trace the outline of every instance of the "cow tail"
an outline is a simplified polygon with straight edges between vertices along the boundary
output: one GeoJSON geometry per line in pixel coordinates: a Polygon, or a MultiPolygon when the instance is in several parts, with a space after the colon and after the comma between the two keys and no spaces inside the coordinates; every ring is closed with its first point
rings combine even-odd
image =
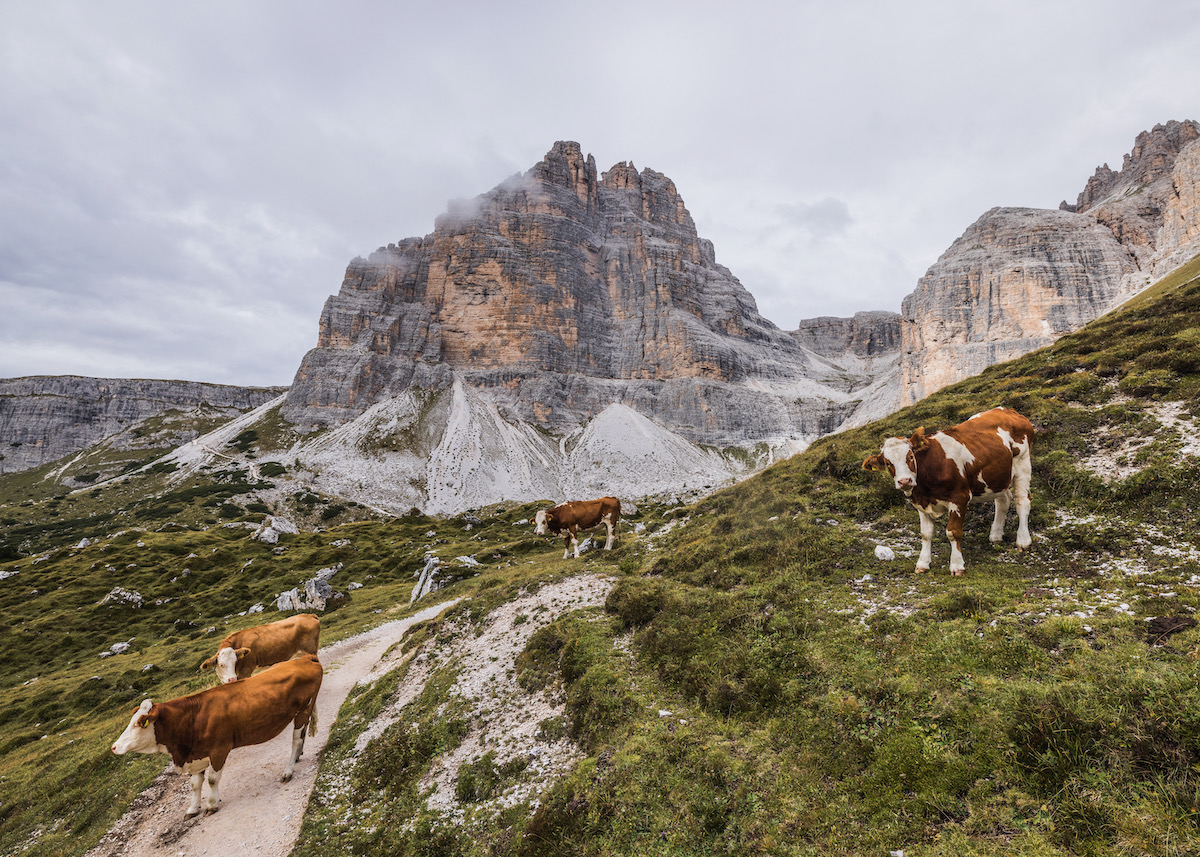
{"type": "Polygon", "coordinates": [[[308,725],[308,734],[313,736],[316,732],[318,723],[317,702],[317,697],[315,694],[311,702],[310,715],[308,725]]]}

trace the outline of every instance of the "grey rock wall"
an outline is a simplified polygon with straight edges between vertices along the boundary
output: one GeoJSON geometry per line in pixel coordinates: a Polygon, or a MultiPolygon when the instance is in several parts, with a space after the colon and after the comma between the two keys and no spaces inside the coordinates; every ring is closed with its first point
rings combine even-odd
{"type": "MultiPolygon", "coordinates": [[[[106,438],[118,434],[144,420],[174,409],[193,411],[203,408],[211,418],[234,416],[280,395],[285,388],[254,388],[181,381],[91,378],[76,376],[33,376],[0,380],[0,473],[11,473],[33,468],[79,451],[106,438]]],[[[180,444],[195,437],[195,429],[182,429],[165,441],[180,444]]],[[[139,442],[135,437],[126,437],[124,443],[129,447],[139,442]]]]}

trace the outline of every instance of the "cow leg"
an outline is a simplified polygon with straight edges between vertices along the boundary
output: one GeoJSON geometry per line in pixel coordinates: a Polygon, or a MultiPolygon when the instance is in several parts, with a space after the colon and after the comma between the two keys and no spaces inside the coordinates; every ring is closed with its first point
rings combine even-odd
{"type": "Polygon", "coordinates": [[[568,528],[564,533],[564,552],[563,559],[569,558],[570,554],[570,545],[573,540],[573,532],[568,528]]]}
{"type": "Polygon", "coordinates": [[[1005,521],[1012,497],[1011,491],[1006,491],[996,496],[994,501],[995,507],[995,515],[989,538],[992,543],[997,544],[1003,541],[1005,521]]]}
{"type": "Polygon", "coordinates": [[[920,555],[915,570],[918,574],[926,571],[931,567],[931,548],[934,529],[934,517],[922,509],[918,509],[920,520],[920,528],[922,544],[920,555]]]}
{"type": "Polygon", "coordinates": [[[1015,458],[1013,464],[1013,477],[1011,490],[1016,505],[1018,517],[1018,530],[1016,542],[1019,549],[1024,550],[1031,546],[1031,538],[1028,527],[1028,518],[1031,502],[1030,487],[1032,466],[1030,456],[1027,449],[1023,454],[1015,458]]]}
{"type": "Polygon", "coordinates": [[[578,528],[575,526],[570,527],[571,539],[571,543],[573,547],[573,555],[576,559],[580,557],[577,535],[578,528]]]}
{"type": "Polygon", "coordinates": [[[218,804],[220,800],[219,791],[219,785],[222,775],[222,771],[209,768],[207,772],[207,779],[209,787],[209,792],[207,805],[205,808],[205,814],[215,813],[219,808],[218,804]]]}
{"type": "Polygon", "coordinates": [[[294,727],[292,738],[292,749],[282,777],[280,782],[288,782],[292,779],[295,764],[302,755],[306,732],[306,727],[294,727]]]}
{"type": "Polygon", "coordinates": [[[200,814],[201,810],[201,791],[205,776],[205,771],[200,771],[190,775],[192,792],[191,801],[187,810],[185,816],[190,818],[200,814]]]}
{"type": "Polygon", "coordinates": [[[961,549],[961,544],[963,536],[963,530],[964,514],[968,501],[960,498],[960,502],[952,501],[948,504],[949,511],[947,527],[947,534],[951,547],[950,570],[953,575],[961,576],[965,570],[965,565],[961,549]]]}
{"type": "Polygon", "coordinates": [[[607,528],[607,536],[604,548],[606,550],[611,550],[614,538],[614,527],[611,514],[607,514],[602,519],[607,528]]]}

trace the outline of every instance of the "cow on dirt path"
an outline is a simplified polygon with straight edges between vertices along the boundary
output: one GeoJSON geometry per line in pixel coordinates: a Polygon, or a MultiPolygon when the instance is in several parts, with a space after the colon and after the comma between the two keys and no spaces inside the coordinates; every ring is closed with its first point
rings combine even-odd
{"type": "Polygon", "coordinates": [[[593,528],[604,522],[607,528],[606,550],[611,549],[621,510],[621,502],[616,498],[611,496],[589,501],[571,501],[547,510],[540,510],[535,517],[537,535],[544,535],[548,530],[555,534],[563,533],[564,542],[564,560],[570,555],[570,546],[574,546],[574,557],[579,558],[579,545],[576,537],[578,530],[593,528]]]}
{"type": "Polygon", "coordinates": [[[205,660],[200,667],[202,671],[214,667],[218,678],[223,684],[253,675],[256,668],[269,666],[286,660],[297,654],[317,654],[319,645],[320,621],[314,613],[294,615],[285,619],[231,633],[219,644],[217,654],[205,660]]]}
{"type": "Polygon", "coordinates": [[[969,501],[994,500],[995,515],[989,538],[994,544],[1003,541],[1004,523],[1010,503],[1015,501],[1019,520],[1016,544],[1022,551],[1032,545],[1027,523],[1030,505],[1031,451],[1034,426],[1016,411],[1001,407],[974,416],[960,424],[927,436],[921,426],[908,438],[892,437],[884,441],[881,452],[864,460],[862,469],[888,472],[920,515],[922,546],[915,572],[928,571],[931,563],[931,543],[935,519],[948,512],[947,534],[951,545],[950,572],[960,576],[965,569],[962,553],[963,517],[969,501]]]}
{"type": "Polygon", "coordinates": [[[305,655],[276,665],[255,676],[157,704],[146,698],[134,712],[130,723],[111,747],[114,754],[167,752],[176,767],[191,776],[192,800],[185,816],[195,816],[201,812],[201,789],[206,770],[209,792],[205,814],[218,811],[220,778],[228,755],[234,748],[263,743],[277,736],[290,721],[293,725],[292,748],[281,782],[289,781],[301,754],[308,729],[316,730],[316,701],[323,677],[322,665],[314,655],[305,655]]]}

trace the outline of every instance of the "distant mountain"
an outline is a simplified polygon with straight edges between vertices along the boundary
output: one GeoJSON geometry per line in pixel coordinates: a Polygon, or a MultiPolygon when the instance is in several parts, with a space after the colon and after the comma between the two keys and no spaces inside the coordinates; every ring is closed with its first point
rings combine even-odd
{"type": "Polygon", "coordinates": [[[928,270],[902,304],[900,403],[909,404],[951,383],[976,374],[988,366],[1027,353],[1083,326],[1200,253],[1200,123],[1172,121],[1139,134],[1120,171],[1100,166],[1072,206],[1064,201],[1058,210],[995,207],[980,217],[928,270]]]}
{"type": "Polygon", "coordinates": [[[808,441],[837,427],[860,404],[834,354],[820,358],[759,314],[753,297],[716,258],[712,243],[701,238],[673,182],[660,173],[621,162],[601,175],[575,142],[558,142],[539,165],[437,219],[434,234],[390,245],[350,263],[340,293],[326,301],[317,346],[306,355],[286,399],[283,416],[303,429],[336,426],[409,389],[443,391],[459,380],[495,405],[505,417],[562,435],[575,431],[613,404],[623,405],[693,442],[720,446],[808,441]]]}
{"type": "Polygon", "coordinates": [[[295,458],[321,476],[321,488],[373,503],[445,511],[505,499],[709,489],[796,450],[841,426],[864,406],[863,392],[895,372],[898,318],[893,314],[862,314],[831,335],[835,320],[825,320],[789,335],[761,316],[750,293],[716,258],[712,243],[701,238],[673,182],[661,173],[620,162],[602,175],[575,142],[558,142],[540,164],[438,218],[433,234],[389,245],[349,264],[340,292],[326,301],[317,346],[305,356],[280,412],[301,431],[325,431],[323,438],[300,444],[295,458]]]}
{"type": "Polygon", "coordinates": [[[74,376],[35,376],[0,380],[0,474],[28,470],[77,452],[105,440],[123,459],[136,458],[150,450],[161,452],[193,439],[201,432],[280,395],[285,388],[242,387],[183,381],[95,378],[74,376]],[[153,427],[144,422],[155,417],[163,417],[153,427]]]}

